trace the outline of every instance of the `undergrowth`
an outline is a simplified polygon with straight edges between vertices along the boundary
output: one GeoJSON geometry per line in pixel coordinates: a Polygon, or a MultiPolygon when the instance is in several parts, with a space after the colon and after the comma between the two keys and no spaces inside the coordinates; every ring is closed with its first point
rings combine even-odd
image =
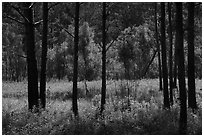
{"type": "MultiPolygon", "coordinates": [[[[73,135],[77,134],[84,135],[90,134],[91,135],[96,134],[133,135],[173,135],[178,134],[179,120],[179,102],[175,100],[174,104],[170,110],[163,110],[163,103],[162,92],[158,91],[157,88],[149,85],[141,87],[141,83],[122,84],[125,82],[121,82],[115,83],[113,82],[107,86],[107,96],[105,110],[101,116],[99,112],[101,95],[98,86],[89,86],[90,94],[89,92],[88,98],[84,93],[80,95],[78,100],[79,112],[79,117],[75,118],[71,110],[71,102],[69,92],[65,99],[63,92],[51,92],[49,97],[47,99],[46,110],[41,110],[37,113],[32,113],[27,110],[27,101],[25,96],[17,98],[15,96],[11,96],[3,98],[2,113],[2,134],[9,135],[67,135],[71,134],[73,135]],[[131,95],[127,96],[127,91],[128,89],[131,95]]],[[[188,134],[202,134],[202,99],[200,93],[197,96],[198,105],[199,109],[196,113],[192,113],[190,109],[188,109],[188,134]]],[[[80,86],[81,92],[84,92],[80,86]]],[[[50,90],[54,90],[51,87],[50,90]]]]}

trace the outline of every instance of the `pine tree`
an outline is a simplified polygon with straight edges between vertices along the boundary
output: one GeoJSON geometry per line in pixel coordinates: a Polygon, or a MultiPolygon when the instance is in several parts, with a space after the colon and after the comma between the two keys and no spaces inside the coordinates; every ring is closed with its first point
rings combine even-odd
{"type": "Polygon", "coordinates": [[[183,37],[183,25],[182,8],[182,4],[183,3],[180,2],[176,3],[176,22],[177,44],[178,62],[178,75],[179,83],[180,101],[180,110],[179,133],[182,134],[186,134],[187,130],[187,112],[186,95],[185,79],[185,75],[184,58],[184,54],[183,37]]]}
{"type": "Polygon", "coordinates": [[[77,97],[77,87],[78,71],[78,51],[79,35],[79,6],[80,8],[79,2],[76,2],[75,5],[76,5],[75,8],[75,29],[74,44],[74,68],[73,83],[73,87],[72,102],[72,106],[73,112],[75,116],[78,116],[78,112],[77,97]]]}
{"type": "Polygon", "coordinates": [[[172,62],[173,64],[172,59],[172,38],[173,40],[172,35],[172,28],[171,13],[171,3],[168,3],[168,11],[169,25],[169,44],[170,48],[169,55],[169,78],[170,92],[170,104],[173,105],[173,84],[172,69],[172,62]]]}
{"type": "Polygon", "coordinates": [[[28,106],[30,110],[34,109],[36,107],[37,109],[39,105],[38,102],[38,96],[39,98],[38,91],[38,75],[37,66],[37,62],[35,54],[35,38],[33,20],[33,11],[32,7],[30,7],[32,3],[26,2],[24,4],[23,2],[24,15],[26,19],[25,22],[25,45],[27,49],[27,62],[28,86],[28,106]]]}
{"type": "Polygon", "coordinates": [[[165,29],[165,3],[162,2],[161,5],[161,45],[162,49],[161,47],[162,51],[162,63],[163,79],[163,86],[164,102],[164,108],[170,108],[169,98],[168,87],[168,73],[167,66],[166,51],[166,43],[165,38],[166,40],[165,29]]]}
{"type": "Polygon", "coordinates": [[[160,47],[160,46],[158,38],[158,35],[157,22],[158,24],[157,19],[157,4],[155,1],[155,34],[157,46],[158,50],[157,48],[158,52],[157,50],[158,54],[158,58],[159,68],[159,88],[161,92],[162,90],[162,72],[161,61],[161,57],[160,52],[161,54],[160,47]]]}
{"type": "Polygon", "coordinates": [[[195,86],[195,68],[194,55],[195,57],[194,52],[194,4],[195,3],[192,2],[188,3],[188,33],[187,31],[188,35],[188,106],[194,110],[197,109],[196,99],[195,86]]]}
{"type": "Polygon", "coordinates": [[[107,3],[103,2],[103,7],[102,22],[102,45],[103,43],[102,48],[102,88],[101,92],[102,90],[101,95],[101,108],[100,112],[102,113],[104,109],[105,102],[106,92],[106,4],[107,3]]]}
{"type": "Polygon", "coordinates": [[[40,82],[40,97],[42,108],[45,108],[46,102],[46,69],[47,53],[47,39],[48,23],[48,3],[44,2],[43,5],[43,30],[42,47],[41,63],[41,67],[40,82]]]}

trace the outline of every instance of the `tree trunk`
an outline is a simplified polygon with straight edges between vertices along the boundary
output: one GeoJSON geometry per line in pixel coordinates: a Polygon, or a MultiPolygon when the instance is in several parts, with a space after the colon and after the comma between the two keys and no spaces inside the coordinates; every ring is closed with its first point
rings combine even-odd
{"type": "Polygon", "coordinates": [[[169,44],[170,48],[169,55],[169,77],[170,91],[170,104],[173,105],[173,84],[172,69],[172,38],[173,40],[172,35],[172,30],[171,15],[171,3],[168,3],[168,11],[169,25],[169,44]]]}
{"type": "Polygon", "coordinates": [[[178,57],[177,52],[177,40],[178,42],[177,37],[178,37],[176,33],[175,39],[175,43],[174,46],[175,44],[174,48],[175,46],[174,53],[174,69],[173,74],[174,72],[173,77],[173,87],[176,88],[177,88],[177,73],[178,65],[177,67],[178,62],[177,64],[177,57],[178,59],[177,55],[178,57]]]}
{"type": "Polygon", "coordinates": [[[87,73],[87,67],[88,69],[89,65],[86,54],[85,51],[86,53],[85,48],[83,52],[84,66],[85,66],[84,69],[84,83],[86,95],[89,93],[88,87],[86,82],[88,75],[87,76],[88,71],[87,73]]]}
{"type": "Polygon", "coordinates": [[[184,58],[184,54],[183,37],[183,25],[182,8],[182,3],[180,2],[178,3],[176,3],[176,30],[178,43],[177,43],[178,61],[178,76],[179,82],[180,100],[180,118],[179,133],[182,134],[186,134],[187,128],[187,115],[186,100],[186,96],[185,79],[185,75],[184,58]]]}
{"type": "Polygon", "coordinates": [[[163,86],[164,102],[164,108],[170,108],[169,98],[168,87],[168,76],[167,65],[166,50],[166,43],[165,38],[166,40],[165,33],[165,3],[162,2],[161,5],[161,39],[162,55],[162,62],[163,78],[163,84],[164,88],[163,86]]]}
{"type": "Polygon", "coordinates": [[[8,80],[7,75],[8,77],[8,61],[7,63],[8,59],[7,61],[7,56],[6,54],[6,59],[5,63],[6,65],[5,66],[6,70],[5,74],[6,72],[5,77],[6,75],[5,80],[7,81],[8,80]]]}
{"type": "Polygon", "coordinates": [[[38,75],[37,66],[37,62],[35,54],[35,43],[33,19],[33,9],[31,8],[29,8],[31,4],[26,2],[25,4],[24,2],[24,14],[28,21],[25,21],[25,34],[26,42],[25,42],[27,49],[27,62],[28,84],[28,106],[29,110],[31,110],[36,107],[37,109],[38,107],[38,75]]]}
{"type": "Polygon", "coordinates": [[[195,68],[194,55],[195,57],[194,52],[194,3],[192,2],[190,3],[188,3],[188,106],[194,110],[197,109],[196,99],[195,86],[195,68]]]}
{"type": "Polygon", "coordinates": [[[101,110],[100,113],[101,111],[101,115],[104,109],[106,94],[106,4],[107,3],[103,2],[103,7],[102,22],[102,41],[103,45],[102,50],[102,86],[101,101],[101,110]]]}
{"type": "Polygon", "coordinates": [[[158,52],[158,57],[159,71],[159,86],[160,92],[162,89],[162,73],[161,64],[161,60],[160,56],[161,58],[160,51],[160,46],[158,38],[157,22],[157,3],[155,3],[155,34],[157,47],[158,49],[157,48],[158,52]]]}
{"type": "Polygon", "coordinates": [[[76,2],[75,5],[75,29],[74,44],[74,70],[73,83],[73,87],[72,102],[72,106],[73,112],[75,116],[78,116],[78,112],[77,97],[77,86],[78,70],[78,51],[79,35],[79,5],[80,7],[79,2],[76,2]]]}
{"type": "Polygon", "coordinates": [[[48,4],[49,3],[45,2],[43,4],[43,30],[42,47],[41,63],[41,67],[40,84],[40,97],[42,108],[45,108],[46,102],[46,69],[47,53],[47,40],[48,24],[48,4]]]}

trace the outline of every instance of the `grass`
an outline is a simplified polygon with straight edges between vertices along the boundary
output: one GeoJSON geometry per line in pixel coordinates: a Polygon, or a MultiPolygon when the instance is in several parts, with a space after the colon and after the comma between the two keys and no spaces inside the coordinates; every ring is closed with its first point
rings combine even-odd
{"type": "MultiPolygon", "coordinates": [[[[179,118],[179,108],[178,100],[175,100],[174,104],[170,110],[163,110],[163,96],[161,91],[158,91],[158,79],[147,80],[135,81],[107,81],[107,96],[105,110],[102,118],[99,114],[100,102],[100,93],[101,81],[97,81],[87,82],[89,93],[85,94],[83,82],[78,82],[79,100],[78,98],[79,118],[75,119],[71,110],[71,99],[72,83],[65,81],[52,81],[47,83],[47,95],[46,110],[42,110],[38,113],[27,112],[27,82],[21,82],[17,83],[13,82],[3,82],[2,93],[3,96],[2,101],[2,134],[11,135],[31,135],[35,134],[40,135],[45,135],[82,134],[110,134],[119,135],[123,134],[128,135],[161,135],[165,134],[170,135],[178,134],[179,118]],[[127,91],[130,91],[129,104],[128,103],[127,91]]],[[[199,109],[195,114],[188,110],[188,134],[202,134],[202,88],[201,81],[196,80],[196,86],[197,98],[199,109]]]]}

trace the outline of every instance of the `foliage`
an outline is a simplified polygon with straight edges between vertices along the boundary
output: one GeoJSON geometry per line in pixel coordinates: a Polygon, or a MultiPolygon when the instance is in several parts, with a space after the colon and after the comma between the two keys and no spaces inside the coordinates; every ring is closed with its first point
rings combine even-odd
{"type": "MultiPolygon", "coordinates": [[[[125,78],[124,73],[125,69],[124,65],[124,61],[126,61],[125,66],[129,68],[129,72],[133,78],[138,78],[141,74],[143,69],[150,59],[156,47],[154,40],[154,3],[122,3],[124,2],[116,3],[109,2],[111,3],[107,3],[107,24],[106,28],[107,32],[107,48],[112,41],[113,43],[107,52],[107,73],[108,79],[125,78]]],[[[73,62],[73,51],[74,47],[73,42],[74,26],[74,3],[70,2],[64,3],[58,3],[49,2],[49,6],[57,4],[49,10],[48,37],[48,48],[47,75],[48,79],[52,79],[52,78],[72,80],[73,62]],[[70,33],[69,35],[66,31],[70,33]]],[[[3,20],[2,31],[3,35],[2,39],[3,51],[2,57],[3,61],[2,67],[4,80],[20,81],[26,78],[25,54],[24,37],[24,32],[23,25],[16,22],[6,17],[6,16],[10,16],[21,21],[23,20],[16,10],[11,7],[11,5],[18,7],[21,7],[22,3],[11,3],[3,2],[2,7],[3,20]],[[17,57],[19,59],[14,61],[17,57]]],[[[88,63],[87,72],[88,80],[98,80],[101,76],[101,50],[99,44],[100,42],[101,44],[102,30],[102,3],[88,3],[90,2],[81,4],[80,13],[80,45],[86,45],[88,46],[80,46],[80,48],[85,47],[87,56],[88,63]]],[[[195,63],[196,77],[202,78],[202,65],[201,61],[202,41],[202,23],[201,19],[202,11],[202,4],[196,7],[195,12],[195,63]]],[[[36,56],[38,64],[38,69],[40,72],[40,65],[42,25],[38,25],[35,30],[35,34],[36,56]]],[[[153,78],[158,77],[158,63],[155,58],[148,71],[146,77],[149,78],[153,78]]],[[[84,68],[85,68],[82,49],[79,54],[79,80],[84,80],[84,68]]],[[[35,3],[34,6],[35,13],[34,20],[36,21],[42,19],[42,3],[35,3]]],[[[184,4],[183,12],[184,14],[184,26],[187,26],[187,11],[186,4],[184,4]]],[[[173,35],[175,31],[175,20],[173,16],[175,13],[175,8],[173,5],[172,10],[172,19],[173,35]]],[[[186,41],[186,35],[183,40],[186,41]]],[[[161,16],[158,13],[158,18],[161,16]]],[[[169,50],[168,45],[166,50],[169,50]]],[[[158,28],[160,25],[158,21],[158,23],[158,28]]],[[[167,39],[167,46],[169,42],[167,39]]]]}
{"type": "Polygon", "coordinates": [[[143,68],[145,67],[150,60],[150,56],[155,44],[154,45],[154,40],[153,33],[149,28],[147,24],[143,24],[143,25],[136,27],[133,26],[132,28],[126,28],[118,38],[116,44],[118,51],[119,61],[122,62],[125,68],[126,72],[128,72],[129,73],[125,75],[129,75],[130,72],[136,75],[132,75],[133,77],[131,78],[139,78],[142,73],[143,68]],[[129,69],[132,68],[131,70],[129,69]]]}
{"type": "Polygon", "coordinates": [[[23,80],[21,79],[25,77],[24,72],[25,74],[25,68],[26,66],[24,65],[26,61],[24,57],[25,55],[25,50],[22,43],[23,37],[21,34],[17,34],[16,31],[18,30],[15,30],[13,25],[8,23],[2,23],[3,27],[2,48],[2,54],[3,76],[3,80],[7,80],[18,81],[23,80]]]}

